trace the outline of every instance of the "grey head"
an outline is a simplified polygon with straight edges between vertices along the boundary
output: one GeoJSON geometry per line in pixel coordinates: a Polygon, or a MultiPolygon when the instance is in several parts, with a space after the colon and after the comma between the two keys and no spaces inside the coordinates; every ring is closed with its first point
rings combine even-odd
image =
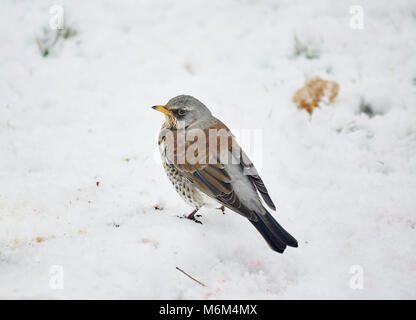
{"type": "Polygon", "coordinates": [[[203,124],[208,122],[212,119],[212,115],[208,108],[201,102],[195,98],[191,96],[187,95],[179,95],[169,100],[165,106],[154,106],[153,108],[165,114],[166,116],[166,122],[170,124],[171,127],[178,127],[178,122],[186,128],[197,123],[199,124],[203,124]]]}

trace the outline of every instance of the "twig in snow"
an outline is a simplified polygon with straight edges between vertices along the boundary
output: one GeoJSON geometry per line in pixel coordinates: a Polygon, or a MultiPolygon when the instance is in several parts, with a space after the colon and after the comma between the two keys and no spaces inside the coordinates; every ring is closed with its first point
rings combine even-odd
{"type": "Polygon", "coordinates": [[[187,276],[191,279],[193,280],[202,286],[206,287],[206,285],[200,281],[194,278],[184,271],[178,267],[175,268],[187,276]]]}

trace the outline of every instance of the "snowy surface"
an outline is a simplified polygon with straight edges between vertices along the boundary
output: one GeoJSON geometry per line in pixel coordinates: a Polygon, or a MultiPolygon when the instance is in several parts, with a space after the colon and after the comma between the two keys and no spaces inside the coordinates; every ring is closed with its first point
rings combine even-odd
{"type": "Polygon", "coordinates": [[[410,1],[264,1],[244,0],[188,1],[9,1],[2,1],[0,25],[0,298],[79,298],[176,299],[245,298],[249,299],[328,298],[416,298],[416,4],[410,1]],[[149,107],[179,94],[192,94],[210,107],[211,111],[235,131],[261,132],[260,151],[250,153],[278,207],[275,218],[299,240],[299,248],[290,248],[282,255],[274,253],[246,220],[228,210],[224,216],[216,209],[202,209],[203,226],[177,217],[192,210],[177,196],[160,166],[156,137],[164,117],[149,107]],[[292,95],[311,75],[339,82],[340,94],[332,105],[319,107],[311,117],[291,102],[292,95]],[[49,6],[63,3],[67,26],[76,31],[76,35],[56,44],[47,57],[42,57],[35,40],[49,24],[49,6]],[[350,6],[359,4],[364,8],[364,30],[350,28],[350,6]],[[63,268],[64,289],[49,286],[55,265],[63,268]],[[350,286],[355,264],[363,273],[363,288],[355,290],[350,286]],[[312,59],[303,53],[295,55],[295,37],[313,53],[312,59]],[[178,271],[177,266],[205,284],[205,288],[178,271]],[[371,106],[373,116],[359,111],[362,103],[371,106]]]}

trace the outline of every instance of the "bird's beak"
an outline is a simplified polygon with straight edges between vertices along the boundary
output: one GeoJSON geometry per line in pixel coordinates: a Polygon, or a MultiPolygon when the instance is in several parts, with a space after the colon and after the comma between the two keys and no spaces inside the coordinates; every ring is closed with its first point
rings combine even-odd
{"type": "Polygon", "coordinates": [[[152,108],[167,115],[172,115],[172,111],[168,110],[165,106],[161,105],[155,105],[157,106],[153,106],[152,108]]]}

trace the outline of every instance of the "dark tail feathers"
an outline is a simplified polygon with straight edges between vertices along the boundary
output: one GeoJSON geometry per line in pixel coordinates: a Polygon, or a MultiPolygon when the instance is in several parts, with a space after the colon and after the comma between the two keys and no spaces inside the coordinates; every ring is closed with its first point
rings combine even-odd
{"type": "Polygon", "coordinates": [[[294,238],[285,230],[279,224],[268,211],[266,214],[264,215],[257,214],[258,221],[250,221],[256,228],[260,233],[269,245],[271,249],[280,253],[283,253],[287,246],[298,247],[297,240],[294,238]]]}

